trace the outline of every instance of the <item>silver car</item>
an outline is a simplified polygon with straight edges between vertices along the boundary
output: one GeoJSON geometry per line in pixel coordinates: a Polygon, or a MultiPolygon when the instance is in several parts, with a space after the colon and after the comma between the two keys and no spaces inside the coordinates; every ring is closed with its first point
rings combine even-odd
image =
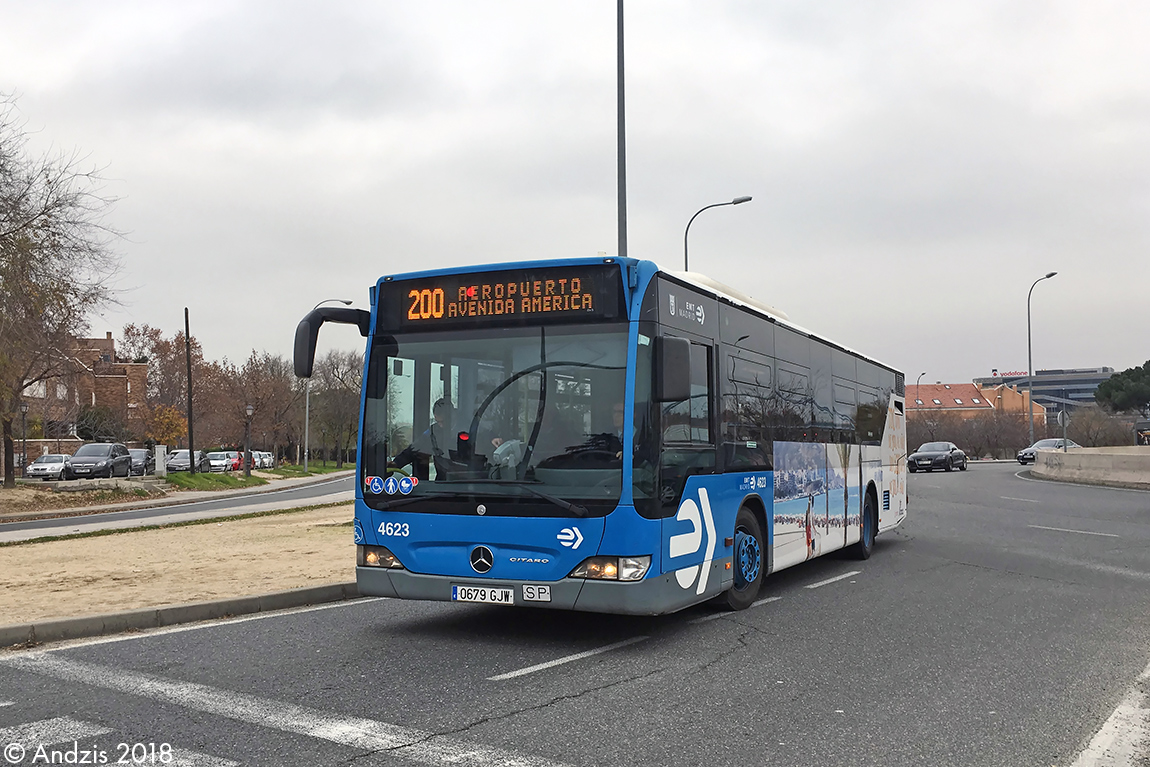
{"type": "Polygon", "coordinates": [[[69,456],[61,454],[43,454],[25,468],[25,477],[47,480],[62,480],[69,456]]]}

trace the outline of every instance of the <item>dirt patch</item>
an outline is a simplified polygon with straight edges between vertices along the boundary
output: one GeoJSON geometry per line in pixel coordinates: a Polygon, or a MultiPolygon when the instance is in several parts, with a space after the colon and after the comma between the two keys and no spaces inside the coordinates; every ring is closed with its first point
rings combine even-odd
{"type": "Polygon", "coordinates": [[[139,501],[158,496],[143,487],[135,488],[131,491],[107,489],[99,489],[63,492],[55,492],[49,486],[20,485],[12,489],[0,487],[0,515],[36,512],[139,501]]]}
{"type": "Polygon", "coordinates": [[[351,581],[355,579],[355,550],[351,525],[353,504],[248,519],[0,547],[0,625],[25,623],[35,620],[93,615],[146,607],[261,594],[301,587],[351,581]]]}

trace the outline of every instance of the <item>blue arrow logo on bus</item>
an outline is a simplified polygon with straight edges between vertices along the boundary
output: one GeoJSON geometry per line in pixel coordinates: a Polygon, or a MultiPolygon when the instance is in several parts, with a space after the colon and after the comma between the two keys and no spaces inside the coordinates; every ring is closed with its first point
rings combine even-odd
{"type": "Polygon", "coordinates": [[[562,546],[576,550],[583,541],[583,537],[577,527],[565,528],[560,531],[557,536],[557,540],[561,543],[562,546]]]}

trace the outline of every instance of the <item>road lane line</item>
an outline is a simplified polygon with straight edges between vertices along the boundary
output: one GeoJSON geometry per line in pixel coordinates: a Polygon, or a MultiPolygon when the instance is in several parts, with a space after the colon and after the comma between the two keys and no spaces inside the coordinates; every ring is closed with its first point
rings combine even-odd
{"type": "Polygon", "coordinates": [[[234,761],[177,747],[173,747],[172,754],[172,760],[165,767],[239,767],[239,763],[234,761]]]}
{"type": "Polygon", "coordinates": [[[0,708],[6,707],[14,705],[14,701],[0,701],[0,708]]]}
{"type": "Polygon", "coordinates": [[[38,653],[21,656],[0,657],[0,665],[73,683],[96,687],[279,731],[307,736],[370,752],[382,751],[433,767],[558,767],[557,763],[538,757],[465,742],[434,733],[364,718],[341,716],[313,709],[195,683],[171,680],[152,675],[38,653]]]}
{"type": "Polygon", "coordinates": [[[89,723],[72,719],[68,717],[58,717],[0,729],[0,744],[17,743],[23,745],[28,751],[35,751],[37,746],[76,741],[110,733],[110,729],[89,723]]]}
{"type": "Polygon", "coordinates": [[[487,681],[502,681],[536,672],[620,648],[648,639],[648,636],[638,636],[623,641],[599,648],[578,653],[547,662],[488,678],[487,681]]]}
{"type": "Polygon", "coordinates": [[[1018,501],[1030,503],[1040,503],[1040,501],[1032,499],[1028,499],[1018,498],[1012,497],[1000,496],[1000,499],[1007,500],[1018,501]]]}
{"type": "Polygon", "coordinates": [[[861,573],[861,571],[852,571],[829,579],[805,586],[806,589],[815,589],[850,577],[861,573]]]}
{"type": "MultiPolygon", "coordinates": [[[[732,615],[733,613],[724,611],[707,615],[687,621],[690,624],[699,624],[707,622],[732,615]]],[[[782,597],[775,596],[758,600],[752,603],[748,609],[760,606],[771,602],[780,601],[782,597]]]]}
{"type": "Polygon", "coordinates": [[[210,619],[191,624],[182,624],[152,629],[144,629],[134,633],[66,640],[53,644],[50,651],[40,648],[23,651],[14,651],[14,654],[58,651],[98,645],[139,640],[172,634],[208,629],[259,620],[270,619],[302,613],[364,605],[379,601],[384,597],[358,597],[337,602],[281,609],[231,618],[210,619]]]}
{"type": "Polygon", "coordinates": [[[1121,537],[1120,535],[1078,530],[1050,527],[1035,525],[1027,525],[1031,528],[1070,533],[1075,533],[1089,535],[1108,537],[1121,537]]]}
{"type": "Polygon", "coordinates": [[[1150,744],[1150,707],[1146,696],[1140,689],[1141,685],[1150,680],[1150,664],[1141,674],[1114,711],[1070,767],[1108,767],[1116,765],[1133,765],[1141,757],[1145,755],[1144,748],[1150,744]]]}

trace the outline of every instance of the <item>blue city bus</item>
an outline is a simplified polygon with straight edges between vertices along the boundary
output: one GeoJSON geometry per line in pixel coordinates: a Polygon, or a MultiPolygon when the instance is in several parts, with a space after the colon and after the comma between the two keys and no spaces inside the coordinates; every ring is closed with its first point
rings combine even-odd
{"type": "Polygon", "coordinates": [[[354,528],[359,592],[365,595],[632,614],[665,614],[716,597],[735,610],[751,606],[768,574],[844,547],[862,559],[870,556],[876,535],[896,527],[906,516],[904,376],[894,369],[798,327],[781,312],[697,274],[665,272],[647,260],[603,257],[511,263],[383,276],[370,291],[371,310],[319,306],[298,324],[295,343],[295,373],[310,377],[318,331],[323,322],[355,324],[367,340],[358,450],[354,528]]]}

